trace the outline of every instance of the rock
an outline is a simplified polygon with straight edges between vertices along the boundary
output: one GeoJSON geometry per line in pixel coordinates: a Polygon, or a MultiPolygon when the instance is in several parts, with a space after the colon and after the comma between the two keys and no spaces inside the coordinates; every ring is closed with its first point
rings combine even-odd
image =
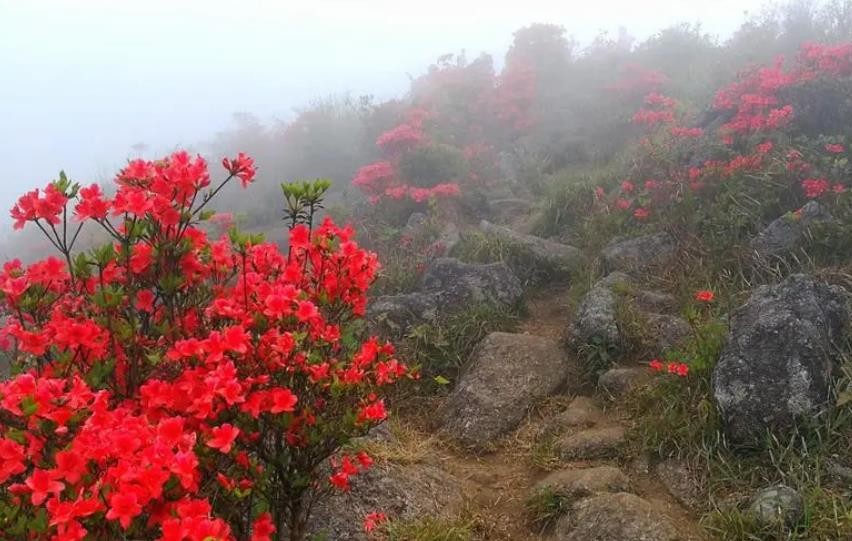
{"type": "Polygon", "coordinates": [[[601,287],[616,290],[628,290],[631,288],[632,280],[626,273],[618,271],[613,271],[603,278],[602,278],[595,283],[594,287],[601,287]]]}
{"type": "Polygon", "coordinates": [[[578,502],[571,511],[557,523],[555,537],[556,541],[683,541],[697,539],[661,512],[659,508],[639,497],[632,494],[622,492],[614,494],[602,494],[578,502]]]}
{"type": "Polygon", "coordinates": [[[692,330],[688,323],[683,319],[677,316],[662,314],[645,313],[644,316],[646,321],[648,334],[656,338],[657,348],[660,352],[680,345],[684,340],[690,336],[692,330]]]}
{"type": "Polygon", "coordinates": [[[763,259],[786,254],[795,249],[802,241],[808,228],[815,224],[829,222],[835,220],[825,206],[816,201],[811,201],[806,204],[796,213],[790,213],[773,221],[752,240],[751,245],[757,259],[763,259]]]}
{"type": "Polygon", "coordinates": [[[421,212],[413,212],[409,217],[406,224],[405,229],[406,233],[417,232],[426,225],[428,221],[428,216],[421,212]]]}
{"type": "Polygon", "coordinates": [[[629,481],[626,475],[618,468],[611,466],[602,466],[583,469],[573,469],[554,472],[550,474],[533,487],[533,493],[545,491],[551,492],[572,500],[588,497],[595,494],[611,492],[625,492],[629,490],[629,481]]]}
{"type": "Polygon", "coordinates": [[[588,345],[604,346],[616,349],[622,347],[622,338],[617,321],[616,297],[611,290],[600,287],[595,287],[588,292],[581,302],[574,320],[569,331],[570,340],[577,346],[588,345]]]}
{"type": "Polygon", "coordinates": [[[488,201],[488,207],[491,214],[500,221],[505,221],[507,217],[515,217],[529,214],[532,208],[531,202],[525,199],[519,198],[510,198],[504,198],[492,199],[488,201]]]}
{"type": "Polygon", "coordinates": [[[793,489],[782,485],[778,485],[760,491],[754,498],[749,510],[753,517],[763,526],[776,527],[783,524],[788,527],[794,527],[804,515],[804,500],[800,493],[793,489]]]}
{"type": "Polygon", "coordinates": [[[841,484],[848,484],[852,483],[852,467],[847,466],[830,459],[826,461],[825,467],[825,471],[832,479],[841,484]]]}
{"type": "Polygon", "coordinates": [[[644,384],[650,380],[651,374],[647,368],[635,367],[629,368],[615,368],[608,370],[601,375],[598,380],[598,386],[604,395],[610,398],[620,398],[626,396],[634,389],[644,384]]]}
{"type": "Polygon", "coordinates": [[[423,464],[406,465],[376,464],[371,469],[352,478],[352,489],[345,493],[334,492],[328,499],[320,501],[312,513],[308,529],[310,536],[337,541],[367,541],[368,537],[363,529],[364,516],[377,510],[386,513],[390,519],[413,519],[433,516],[441,516],[463,505],[464,497],[460,482],[448,473],[434,466],[423,464]]]}
{"type": "Polygon", "coordinates": [[[676,299],[671,294],[656,291],[644,290],[637,290],[632,292],[633,301],[638,309],[643,312],[652,313],[665,313],[676,309],[677,305],[676,299]]]}
{"type": "Polygon", "coordinates": [[[687,464],[683,461],[675,459],[666,459],[656,465],[655,470],[657,476],[670,494],[680,503],[688,508],[696,508],[702,503],[701,490],[701,480],[691,472],[687,464]]]}
{"type": "Polygon", "coordinates": [[[625,441],[625,429],[620,426],[609,426],[611,427],[593,428],[584,430],[561,438],[556,444],[560,456],[565,459],[581,459],[606,458],[618,455],[625,441]]]}
{"type": "Polygon", "coordinates": [[[482,451],[487,450],[494,440],[516,428],[526,415],[529,408],[537,401],[554,393],[567,382],[569,387],[574,385],[577,378],[565,353],[556,341],[536,336],[496,332],[487,336],[477,347],[466,370],[448,400],[444,426],[445,432],[466,446],[482,451]]]}
{"type": "Polygon", "coordinates": [[[667,233],[661,232],[656,234],[627,239],[615,239],[606,246],[601,254],[604,265],[610,271],[616,270],[625,272],[638,271],[645,271],[651,268],[662,264],[669,260],[675,253],[675,240],[667,233]]]}
{"type": "Polygon", "coordinates": [[[395,295],[378,296],[369,306],[367,312],[367,319],[370,330],[374,333],[388,334],[392,336],[401,336],[416,325],[435,320],[438,315],[438,307],[439,299],[435,293],[419,293],[418,292],[395,295]]]}
{"type": "Polygon", "coordinates": [[[581,252],[575,247],[531,235],[522,234],[505,227],[492,224],[484,219],[480,224],[480,228],[485,234],[497,239],[509,246],[512,252],[509,261],[516,274],[532,279],[553,278],[567,278],[574,274],[583,264],[583,257],[581,252]]]}
{"type": "Polygon", "coordinates": [[[578,396],[571,402],[566,410],[555,417],[550,423],[551,427],[555,429],[577,427],[591,427],[604,418],[604,414],[591,397],[583,396],[578,396]]]}
{"type": "Polygon", "coordinates": [[[480,264],[468,264],[453,258],[437,258],[429,265],[421,281],[421,291],[429,293],[434,293],[439,309],[457,311],[461,308],[478,304],[493,304],[507,306],[513,306],[520,302],[523,294],[521,283],[505,263],[480,264]]]}
{"type": "Polygon", "coordinates": [[[491,304],[509,307],[519,303],[524,292],[517,278],[505,264],[467,264],[451,258],[438,258],[433,261],[422,278],[420,291],[402,294],[377,297],[367,309],[367,320],[370,331],[400,337],[416,325],[436,320],[440,315],[448,315],[475,304],[491,304]]]}
{"type": "Polygon", "coordinates": [[[746,303],[733,313],[727,342],[714,369],[712,380],[713,394],[730,441],[736,444],[760,444],[768,431],[783,432],[795,426],[799,419],[811,418],[828,405],[831,394],[831,376],[836,367],[831,347],[843,337],[849,321],[849,294],[839,286],[832,286],[805,275],[797,274],[789,277],[778,285],[758,287],[746,303]]]}

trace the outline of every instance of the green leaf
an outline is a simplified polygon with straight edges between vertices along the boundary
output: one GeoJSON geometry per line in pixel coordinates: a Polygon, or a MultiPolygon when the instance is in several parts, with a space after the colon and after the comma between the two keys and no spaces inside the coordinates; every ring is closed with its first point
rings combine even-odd
{"type": "Polygon", "coordinates": [[[35,414],[38,410],[38,405],[33,396],[28,395],[23,398],[21,402],[21,407],[22,411],[25,416],[29,416],[35,414]]]}
{"type": "Polygon", "coordinates": [[[448,385],[452,382],[446,378],[440,375],[436,375],[433,379],[438,385],[444,386],[448,385]]]}
{"type": "Polygon", "coordinates": [[[85,378],[86,382],[93,388],[100,388],[107,377],[112,373],[114,366],[114,361],[102,361],[94,363],[85,378]]]}

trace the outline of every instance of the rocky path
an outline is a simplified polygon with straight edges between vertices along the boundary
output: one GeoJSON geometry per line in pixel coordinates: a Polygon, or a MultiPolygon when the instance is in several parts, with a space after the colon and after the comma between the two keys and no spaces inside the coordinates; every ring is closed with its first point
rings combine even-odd
{"type": "MultiPolygon", "coordinates": [[[[631,377],[641,377],[647,368],[619,368],[609,390],[569,383],[564,388],[536,399],[517,427],[496,438],[488,422],[475,419],[478,414],[464,407],[453,412],[453,397],[402,414],[392,432],[404,434],[412,429],[426,435],[427,445],[418,452],[418,460],[445,473],[448,485],[458,485],[464,496],[454,509],[441,509],[443,514],[460,517],[473,527],[476,540],[641,541],[703,540],[694,517],[670,494],[645,458],[630,455],[626,440],[631,421],[614,397],[631,377]],[[458,432],[483,428],[490,432],[484,448],[470,450],[478,442],[458,432]],[[448,413],[435,419],[424,411],[450,410],[450,419],[473,418],[475,427],[446,421],[448,413]],[[562,515],[546,519],[549,505],[562,507],[562,515]]],[[[567,328],[568,292],[566,288],[548,288],[528,298],[528,317],[520,324],[517,335],[506,335],[507,341],[524,344],[541,341],[558,345],[563,362],[568,354],[562,346],[567,328]]],[[[502,345],[487,351],[504,364],[511,355],[502,345]]],[[[463,394],[464,406],[477,399],[463,394]]],[[[409,435],[408,445],[423,441],[409,435]]],[[[485,387],[492,384],[483,375],[485,387]]],[[[516,381],[512,384],[529,390],[516,381]]],[[[569,377],[578,377],[572,369],[569,377]]]]}
{"type": "MultiPolygon", "coordinates": [[[[427,399],[421,404],[407,405],[380,437],[370,438],[366,444],[378,466],[332,509],[353,508],[361,513],[379,508],[404,521],[433,515],[472,530],[474,539],[490,540],[623,541],[703,541],[696,519],[681,502],[688,502],[689,486],[674,464],[662,469],[635,453],[627,441],[632,422],[622,402],[627,391],[648,376],[647,366],[620,366],[604,374],[596,387],[584,383],[575,349],[567,346],[569,335],[605,332],[615,326],[615,299],[624,293],[625,274],[616,272],[596,284],[574,312],[567,287],[541,287],[526,296],[526,316],[515,333],[492,333],[480,344],[448,397],[427,399]]],[[[478,298],[520,299],[520,283],[505,264],[469,265],[441,259],[427,272],[421,292],[378,299],[374,305],[383,309],[374,319],[395,322],[398,329],[433,316],[431,311],[410,309],[424,304],[442,311],[478,298]]],[[[524,264],[546,266],[549,272],[574,273],[580,254],[574,249],[557,248],[553,242],[486,226],[486,231],[523,245],[524,264]]],[[[671,310],[674,299],[664,293],[635,290],[635,301],[652,321],[662,321],[677,332],[680,322],[671,310]]],[[[651,246],[638,246],[634,240],[623,250],[613,249],[604,254],[612,271],[667,250],[666,239],[654,239],[651,246]]],[[[363,534],[336,530],[328,539],[363,539],[363,534]]]]}

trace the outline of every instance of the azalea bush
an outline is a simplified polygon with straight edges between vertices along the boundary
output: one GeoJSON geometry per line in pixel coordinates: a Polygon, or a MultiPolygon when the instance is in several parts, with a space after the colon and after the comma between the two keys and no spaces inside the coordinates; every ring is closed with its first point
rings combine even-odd
{"type": "Polygon", "coordinates": [[[482,192],[503,179],[499,164],[499,151],[507,149],[532,126],[530,111],[535,95],[535,77],[530,65],[520,60],[513,61],[499,74],[495,73],[490,57],[483,56],[470,63],[463,55],[443,57],[422,76],[412,81],[411,103],[398,114],[397,123],[377,136],[375,143],[381,158],[362,167],[354,175],[352,183],[365,194],[372,204],[380,204],[379,213],[385,215],[405,214],[405,210],[422,210],[429,201],[457,201],[462,198],[462,205],[474,205],[482,192]]]}
{"type": "MultiPolygon", "coordinates": [[[[848,92],[852,85],[852,44],[829,45],[806,44],[790,63],[779,57],[774,64],[745,72],[735,81],[717,91],[712,106],[712,122],[704,126],[691,124],[689,112],[673,98],[656,93],[647,95],[645,106],[634,115],[633,122],[646,128],[628,177],[612,187],[599,186],[595,191],[602,210],[628,216],[633,222],[698,223],[705,229],[709,219],[710,231],[732,225],[750,233],[762,221],[771,220],[811,199],[820,199],[832,204],[847,190],[849,182],[849,125],[848,92]],[[832,123],[819,121],[825,115],[823,102],[834,103],[832,123]],[[718,213],[726,224],[712,223],[718,213]],[[839,87],[844,98],[832,99],[839,87]]],[[[728,237],[732,231],[728,228],[719,235],[728,237]]]]}
{"type": "Polygon", "coordinates": [[[222,161],[228,176],[214,184],[204,160],[180,151],[156,162],[134,160],[115,177],[115,196],[107,197],[98,185],[82,187],[64,177],[23,196],[11,211],[17,229],[27,225],[41,229],[58,254],[27,266],[11,260],[0,273],[0,306],[3,316],[0,344],[11,359],[13,377],[0,386],[0,537],[66,540],[98,539],[227,540],[304,539],[311,508],[331,490],[347,490],[350,478],[371,465],[369,455],[340,453],[341,447],[387,417],[382,389],[411,374],[395,357],[392,344],[359,337],[358,322],[366,310],[366,295],[379,266],[376,256],[353,242],[354,231],[327,220],[313,226],[326,183],[284,186],[291,220],[287,253],[257,237],[234,230],[211,240],[200,226],[215,214],[209,207],[216,194],[232,181],[248,187],[256,177],[252,160],[244,155],[222,161]],[[74,247],[83,226],[102,228],[112,242],[81,254],[74,247]]]}

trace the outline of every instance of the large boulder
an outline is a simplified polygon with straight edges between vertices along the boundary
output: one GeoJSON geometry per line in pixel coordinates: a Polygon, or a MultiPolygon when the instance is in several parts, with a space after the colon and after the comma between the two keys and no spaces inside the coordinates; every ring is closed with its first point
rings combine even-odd
{"type": "Polygon", "coordinates": [[[400,465],[389,463],[381,463],[352,478],[351,490],[345,493],[335,492],[328,498],[319,502],[311,516],[308,529],[309,533],[317,538],[338,541],[369,541],[363,527],[364,517],[371,512],[381,511],[392,519],[414,519],[450,515],[463,507],[464,499],[461,482],[440,468],[427,464],[400,465]]]}
{"type": "Polygon", "coordinates": [[[576,315],[569,329],[569,339],[576,346],[591,345],[618,348],[622,345],[622,338],[617,319],[616,295],[609,289],[604,287],[594,287],[588,292],[579,305],[576,315]]]}
{"type": "Polygon", "coordinates": [[[768,431],[784,431],[793,427],[799,419],[812,417],[827,405],[830,399],[832,374],[836,368],[832,349],[845,333],[849,320],[849,295],[843,288],[818,281],[808,276],[799,274],[791,276],[778,285],[758,287],[746,303],[733,314],[728,338],[713,373],[712,384],[715,400],[722,416],[725,429],[731,441],[740,444],[760,443],[768,431]]]}
{"type": "Polygon", "coordinates": [[[430,264],[421,280],[421,291],[434,294],[440,311],[457,310],[463,307],[478,304],[492,304],[510,306],[519,303],[523,295],[523,289],[519,280],[505,263],[480,264],[464,263],[454,258],[438,258],[430,264]]]}
{"type": "Polygon", "coordinates": [[[418,291],[402,294],[381,296],[374,299],[367,310],[367,323],[371,332],[400,337],[417,325],[434,321],[441,316],[452,314],[472,305],[489,304],[510,307],[517,305],[522,298],[523,290],[519,280],[504,263],[484,264],[468,264],[452,258],[438,258],[426,269],[418,291]]]}
{"type": "Polygon", "coordinates": [[[537,401],[553,394],[567,383],[571,386],[575,385],[577,379],[568,358],[557,342],[546,338],[529,335],[496,332],[487,336],[477,347],[465,372],[448,400],[444,424],[445,432],[465,446],[485,452],[497,438],[515,429],[525,417],[529,408],[537,401]]]}
{"type": "Polygon", "coordinates": [[[417,292],[397,295],[388,295],[377,297],[368,307],[367,316],[368,325],[372,333],[380,333],[398,337],[403,335],[414,326],[434,320],[438,317],[438,297],[433,293],[422,293],[417,292]]]}
{"type": "Polygon", "coordinates": [[[833,220],[832,216],[824,205],[816,201],[810,201],[798,211],[775,219],[752,240],[751,246],[757,259],[764,259],[782,256],[792,251],[802,242],[809,227],[815,224],[829,222],[833,220]]]}
{"type": "Polygon", "coordinates": [[[656,506],[636,495],[622,492],[613,494],[601,494],[578,502],[567,515],[557,523],[555,537],[556,541],[684,541],[698,539],[698,537],[668,517],[656,506]]]}
{"type": "Polygon", "coordinates": [[[516,273],[534,281],[547,278],[567,278],[574,274],[583,264],[583,257],[580,250],[572,246],[531,235],[522,234],[505,227],[493,224],[484,220],[480,224],[480,229],[487,235],[507,245],[512,253],[508,262],[516,273]]]}
{"type": "Polygon", "coordinates": [[[662,232],[654,234],[627,239],[615,239],[608,244],[601,253],[601,258],[606,269],[610,271],[641,272],[665,263],[674,255],[676,246],[673,238],[669,233],[662,232]]]}

